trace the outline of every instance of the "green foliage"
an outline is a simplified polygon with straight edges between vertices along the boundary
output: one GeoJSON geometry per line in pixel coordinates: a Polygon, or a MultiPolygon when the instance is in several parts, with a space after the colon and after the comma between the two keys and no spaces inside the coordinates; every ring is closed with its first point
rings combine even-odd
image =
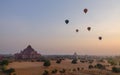
{"type": "Polygon", "coordinates": [[[120,68],[114,67],[112,68],[112,72],[119,73],[120,73],[120,68]]]}
{"type": "Polygon", "coordinates": [[[16,73],[12,74],[15,75],[16,75],[16,73]]]}
{"type": "Polygon", "coordinates": [[[109,58],[108,63],[110,63],[112,65],[117,65],[117,64],[114,60],[110,59],[109,58]]]}
{"type": "Polygon", "coordinates": [[[94,60],[89,60],[89,62],[90,64],[94,62],[94,60]]]}
{"type": "Polygon", "coordinates": [[[9,63],[9,61],[8,60],[4,60],[0,62],[0,65],[4,66],[2,65],[8,65],[9,63]]]}
{"type": "Polygon", "coordinates": [[[7,68],[6,69],[6,65],[2,65],[4,66],[1,66],[1,70],[4,72],[5,72],[7,68]]]}
{"type": "Polygon", "coordinates": [[[4,72],[7,73],[9,75],[11,75],[11,73],[15,72],[15,69],[11,68],[9,69],[8,69],[4,72]]]}
{"type": "Polygon", "coordinates": [[[15,75],[16,75],[16,73],[12,74],[15,75]]]}
{"type": "Polygon", "coordinates": [[[87,68],[91,69],[95,67],[93,65],[88,65],[90,66],[87,68]]]}
{"type": "Polygon", "coordinates": [[[51,64],[50,60],[45,60],[43,65],[47,67],[51,65],[51,64]]]}
{"type": "Polygon", "coordinates": [[[49,72],[46,70],[45,69],[42,75],[49,75],[49,72]]]}
{"type": "Polygon", "coordinates": [[[105,65],[104,67],[102,64],[99,64],[95,65],[96,68],[101,69],[105,69],[105,65]]]}
{"type": "Polygon", "coordinates": [[[65,73],[66,71],[67,70],[63,69],[58,72],[62,73],[65,73]]]}
{"type": "Polygon", "coordinates": [[[60,64],[62,60],[60,59],[59,58],[56,62],[56,63],[60,64]]]}
{"type": "Polygon", "coordinates": [[[87,61],[81,60],[80,61],[81,63],[85,63],[87,61]]]}
{"type": "Polygon", "coordinates": [[[71,63],[76,64],[77,63],[77,59],[73,59],[71,63]]]}
{"type": "Polygon", "coordinates": [[[53,69],[51,73],[53,74],[56,74],[58,70],[57,69],[54,69],[54,71],[53,69]]]}

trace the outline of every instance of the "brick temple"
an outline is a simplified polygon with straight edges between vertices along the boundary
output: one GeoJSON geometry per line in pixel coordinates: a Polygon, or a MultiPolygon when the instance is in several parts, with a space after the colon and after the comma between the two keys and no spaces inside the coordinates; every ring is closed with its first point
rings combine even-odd
{"type": "Polygon", "coordinates": [[[40,58],[41,54],[37,53],[38,52],[34,50],[31,46],[32,45],[28,45],[27,48],[26,48],[19,53],[16,53],[15,55],[15,59],[36,59],[40,58]]]}

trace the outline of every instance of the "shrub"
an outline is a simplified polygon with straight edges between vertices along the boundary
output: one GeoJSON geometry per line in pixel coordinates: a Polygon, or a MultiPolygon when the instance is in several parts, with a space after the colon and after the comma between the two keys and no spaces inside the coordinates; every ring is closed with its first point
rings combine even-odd
{"type": "Polygon", "coordinates": [[[62,73],[65,73],[66,71],[67,70],[63,69],[58,72],[62,73]]]}
{"type": "Polygon", "coordinates": [[[42,75],[49,75],[49,72],[46,70],[45,69],[42,75]]]}
{"type": "Polygon", "coordinates": [[[77,59],[73,59],[71,63],[76,64],[77,63],[77,59]]]}
{"type": "Polygon", "coordinates": [[[59,58],[56,62],[56,63],[60,64],[62,60],[60,59],[59,58]]]}
{"type": "Polygon", "coordinates": [[[120,68],[114,67],[112,67],[112,72],[119,73],[120,73],[120,68]]]}
{"type": "Polygon", "coordinates": [[[9,63],[9,61],[8,60],[4,60],[0,62],[0,65],[4,66],[2,65],[8,65],[9,63]]]}
{"type": "Polygon", "coordinates": [[[6,74],[11,75],[11,73],[15,72],[15,69],[11,68],[5,71],[5,73],[8,73],[6,74]]]}
{"type": "Polygon", "coordinates": [[[96,68],[101,69],[105,69],[105,65],[104,67],[102,64],[99,64],[95,65],[96,68]]]}
{"type": "Polygon", "coordinates": [[[12,74],[15,75],[16,75],[16,73],[12,74]]]}
{"type": "Polygon", "coordinates": [[[55,74],[57,73],[57,69],[53,69],[55,70],[51,70],[53,71],[50,73],[55,74]]]}
{"type": "Polygon", "coordinates": [[[43,65],[47,67],[51,65],[50,60],[45,60],[43,65]]]}
{"type": "Polygon", "coordinates": [[[81,63],[85,63],[87,61],[81,60],[80,61],[81,63]]]}
{"type": "Polygon", "coordinates": [[[93,65],[88,65],[90,66],[87,68],[91,69],[95,67],[93,65]]]}
{"type": "Polygon", "coordinates": [[[1,67],[1,69],[4,73],[7,69],[6,65],[5,64],[4,66],[1,67]]]}
{"type": "Polygon", "coordinates": [[[89,60],[89,62],[90,64],[94,62],[94,60],[89,60]]]}
{"type": "Polygon", "coordinates": [[[117,64],[114,60],[110,59],[109,58],[108,63],[110,63],[112,65],[117,65],[117,64]]]}

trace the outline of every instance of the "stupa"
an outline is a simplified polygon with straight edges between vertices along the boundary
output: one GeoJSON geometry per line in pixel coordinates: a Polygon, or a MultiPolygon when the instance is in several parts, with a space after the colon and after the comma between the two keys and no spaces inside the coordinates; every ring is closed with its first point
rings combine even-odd
{"type": "Polygon", "coordinates": [[[37,53],[38,52],[34,50],[31,46],[32,45],[28,45],[27,48],[26,48],[19,53],[16,53],[15,55],[15,59],[36,59],[40,58],[41,54],[37,53]]]}

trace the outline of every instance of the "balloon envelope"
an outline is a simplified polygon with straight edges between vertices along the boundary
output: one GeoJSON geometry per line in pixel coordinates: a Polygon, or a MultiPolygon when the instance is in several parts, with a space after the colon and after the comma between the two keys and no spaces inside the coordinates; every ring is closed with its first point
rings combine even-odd
{"type": "Polygon", "coordinates": [[[102,40],[102,37],[100,36],[97,38],[100,40],[102,40]]]}
{"type": "Polygon", "coordinates": [[[79,32],[78,28],[77,30],[76,28],[76,32],[79,32]]]}
{"type": "Polygon", "coordinates": [[[91,29],[91,27],[87,27],[87,30],[90,31],[91,29]]]}
{"type": "Polygon", "coordinates": [[[69,22],[69,20],[66,19],[65,22],[67,25],[69,22]]]}
{"type": "Polygon", "coordinates": [[[85,14],[88,12],[88,9],[86,8],[83,10],[85,14]]]}

